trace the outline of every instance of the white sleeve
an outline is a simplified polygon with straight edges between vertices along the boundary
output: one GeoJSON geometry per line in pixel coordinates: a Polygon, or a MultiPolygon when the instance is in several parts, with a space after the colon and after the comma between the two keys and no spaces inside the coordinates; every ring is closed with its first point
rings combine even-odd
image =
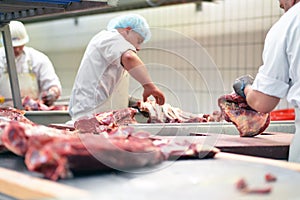
{"type": "Polygon", "coordinates": [[[53,86],[57,86],[59,89],[61,93],[62,91],[62,89],[60,81],[56,73],[53,65],[49,58],[44,54],[35,50],[33,50],[32,59],[33,70],[37,76],[38,83],[40,91],[40,92],[48,90],[49,88],[53,86]]]}
{"type": "Polygon", "coordinates": [[[263,64],[260,68],[258,73],[255,78],[252,88],[263,93],[280,98],[282,98],[286,96],[288,92],[289,88],[289,63],[288,58],[286,54],[286,34],[285,30],[281,28],[279,23],[276,23],[271,29],[267,35],[263,52],[263,64]]]}

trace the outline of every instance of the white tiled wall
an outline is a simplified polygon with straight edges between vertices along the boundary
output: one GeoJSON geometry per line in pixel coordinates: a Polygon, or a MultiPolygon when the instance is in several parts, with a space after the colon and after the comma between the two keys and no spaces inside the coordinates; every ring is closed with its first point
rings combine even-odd
{"type": "MultiPolygon", "coordinates": [[[[261,55],[265,36],[269,28],[282,14],[278,1],[270,0],[225,0],[212,3],[203,3],[201,11],[196,11],[195,4],[187,4],[164,7],[130,11],[142,14],[148,21],[151,27],[153,35],[151,41],[145,44],[143,50],[138,53],[147,66],[154,81],[165,91],[168,103],[188,111],[199,113],[209,113],[217,109],[217,98],[221,95],[232,91],[231,85],[235,78],[241,75],[248,74],[255,76],[257,70],[261,63],[261,55]]],[[[83,17],[30,24],[26,25],[31,38],[30,45],[45,52],[52,60],[63,85],[63,96],[69,96],[78,67],[85,48],[91,37],[105,27],[110,18],[121,13],[110,13],[83,17]]],[[[135,81],[131,79],[130,93],[140,98],[141,88],[135,81]]]]}

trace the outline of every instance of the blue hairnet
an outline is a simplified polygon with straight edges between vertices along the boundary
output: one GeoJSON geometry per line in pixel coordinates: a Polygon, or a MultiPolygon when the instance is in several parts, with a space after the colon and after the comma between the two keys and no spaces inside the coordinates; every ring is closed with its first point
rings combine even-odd
{"type": "Polygon", "coordinates": [[[140,15],[136,14],[126,14],[128,15],[124,15],[116,17],[110,20],[107,26],[107,30],[110,30],[120,28],[125,28],[129,27],[136,32],[141,35],[144,39],[144,43],[148,41],[151,37],[151,34],[149,26],[145,18],[140,15]]]}

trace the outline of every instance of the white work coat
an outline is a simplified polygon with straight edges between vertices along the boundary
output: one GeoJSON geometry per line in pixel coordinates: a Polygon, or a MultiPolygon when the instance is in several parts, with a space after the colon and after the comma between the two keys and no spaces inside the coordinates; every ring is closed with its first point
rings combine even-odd
{"type": "MultiPolygon", "coordinates": [[[[51,62],[48,57],[44,54],[30,47],[23,47],[23,53],[16,58],[15,57],[16,68],[19,78],[19,83],[21,90],[23,85],[26,80],[23,80],[21,75],[28,74],[32,73],[30,76],[26,76],[26,78],[32,78],[34,74],[34,78],[37,80],[38,96],[44,91],[46,91],[53,86],[57,86],[61,93],[61,84],[59,79],[55,72],[54,68],[51,62]],[[20,81],[21,78],[24,82],[22,84],[20,81]]],[[[4,48],[0,48],[0,79],[4,79],[8,76],[7,71],[7,66],[6,57],[5,53],[4,48]]],[[[0,95],[10,98],[5,95],[2,95],[3,93],[10,94],[10,85],[8,82],[8,86],[1,84],[0,89],[0,95]]],[[[21,91],[22,97],[27,96],[26,91],[21,91]]]]}
{"type": "Polygon", "coordinates": [[[96,113],[128,107],[128,87],[129,81],[127,72],[123,67],[121,63],[121,58],[122,54],[129,50],[136,51],[135,47],[124,38],[116,29],[109,31],[104,30],[100,32],[92,38],[87,47],[81,62],[74,84],[71,95],[69,106],[69,112],[73,121],[83,116],[90,116],[96,113]]]}
{"type": "Polygon", "coordinates": [[[300,116],[299,117],[300,101],[300,11],[300,3],[298,3],[290,8],[271,28],[266,37],[263,55],[263,64],[260,68],[252,86],[253,89],[269,95],[281,98],[286,97],[288,102],[295,107],[296,113],[296,119],[295,123],[296,127],[296,132],[292,143],[290,147],[289,158],[290,161],[300,162],[300,126],[299,122],[300,116]]]}

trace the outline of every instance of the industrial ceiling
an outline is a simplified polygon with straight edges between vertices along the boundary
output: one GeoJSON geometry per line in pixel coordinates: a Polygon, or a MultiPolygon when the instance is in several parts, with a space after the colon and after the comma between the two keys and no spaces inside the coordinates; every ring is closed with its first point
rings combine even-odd
{"type": "MultiPolygon", "coordinates": [[[[111,12],[127,10],[146,8],[179,4],[186,3],[194,3],[201,4],[202,0],[5,0],[0,0],[0,24],[6,23],[12,20],[19,20],[28,23],[44,21],[77,16],[87,15],[111,12]]],[[[214,1],[212,0],[203,0],[204,1],[214,1]]]]}

